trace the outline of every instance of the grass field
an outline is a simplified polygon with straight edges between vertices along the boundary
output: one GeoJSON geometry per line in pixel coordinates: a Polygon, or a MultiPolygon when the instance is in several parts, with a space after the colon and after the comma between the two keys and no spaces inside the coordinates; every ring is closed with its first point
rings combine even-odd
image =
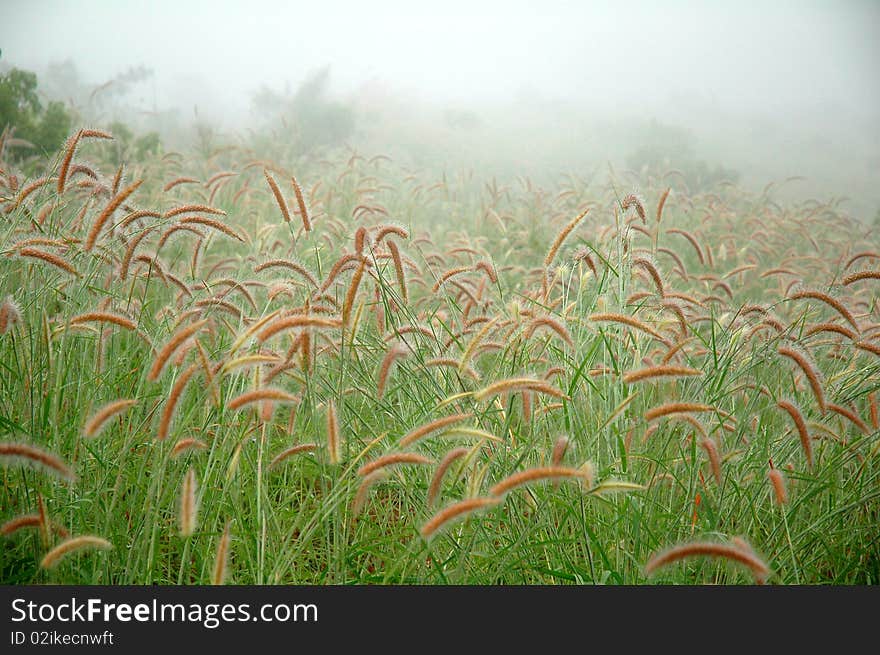
{"type": "Polygon", "coordinates": [[[240,147],[197,156],[174,153],[102,175],[99,131],[78,131],[36,179],[0,163],[0,432],[2,467],[0,579],[7,584],[349,584],[668,584],[875,584],[880,576],[880,245],[876,235],[828,201],[785,206],[731,185],[691,193],[674,170],[662,179],[596,184],[565,175],[546,188],[524,178],[505,184],[469,171],[441,175],[404,169],[386,157],[345,153],[328,160],[266,161],[240,147]]]}

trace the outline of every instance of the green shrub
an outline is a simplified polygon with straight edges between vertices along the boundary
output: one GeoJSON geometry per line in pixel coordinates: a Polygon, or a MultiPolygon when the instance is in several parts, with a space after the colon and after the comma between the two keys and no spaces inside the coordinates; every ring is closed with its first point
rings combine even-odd
{"type": "Polygon", "coordinates": [[[11,151],[13,159],[21,159],[29,155],[36,154],[43,156],[54,153],[61,147],[71,128],[71,117],[61,102],[53,101],[44,108],[37,94],[37,75],[31,72],[14,68],[0,76],[0,129],[10,127],[15,130],[15,136],[32,144],[37,152],[28,149],[18,148],[11,151]]]}

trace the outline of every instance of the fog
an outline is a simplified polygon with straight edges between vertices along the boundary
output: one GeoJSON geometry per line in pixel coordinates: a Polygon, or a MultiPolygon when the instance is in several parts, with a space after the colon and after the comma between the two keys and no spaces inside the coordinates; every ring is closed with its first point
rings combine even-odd
{"type": "Polygon", "coordinates": [[[314,72],[326,69],[329,95],[355,110],[357,128],[345,142],[377,152],[403,153],[441,166],[481,166],[487,171],[551,176],[566,168],[592,169],[605,164],[627,167],[627,155],[664,128],[687,136],[692,158],[738,171],[740,184],[756,187],[794,175],[805,176],[790,192],[807,197],[847,196],[853,213],[869,221],[880,208],[880,2],[560,2],[473,2],[414,3],[401,0],[366,3],[329,1],[310,3],[271,2],[65,1],[5,0],[0,5],[0,66],[33,69],[49,84],[65,61],[89,93],[73,99],[71,88],[54,88],[91,120],[118,118],[123,111],[132,122],[175,109],[180,123],[209,122],[228,132],[243,132],[268,119],[253,102],[262,90],[289,98],[314,72]],[[91,108],[101,84],[129,75],[124,99],[91,108]],[[464,118],[465,126],[449,139],[449,116],[464,118]]]}

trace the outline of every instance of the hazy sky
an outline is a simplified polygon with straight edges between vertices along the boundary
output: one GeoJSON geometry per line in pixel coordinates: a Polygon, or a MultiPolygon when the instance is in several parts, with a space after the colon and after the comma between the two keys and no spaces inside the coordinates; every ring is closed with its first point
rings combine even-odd
{"type": "Polygon", "coordinates": [[[446,0],[300,1],[262,0],[0,0],[0,63],[41,71],[50,63],[72,59],[85,82],[97,86],[133,67],[147,66],[155,75],[124,98],[126,107],[137,111],[179,109],[180,127],[206,119],[239,133],[260,124],[252,111],[252,95],[262,87],[292,91],[312,72],[329,65],[332,92],[364,110],[373,139],[364,145],[380,149],[413,143],[440,161],[453,150],[465,160],[478,155],[514,170],[549,171],[554,163],[568,167],[600,160],[623,162],[630,151],[644,144],[641,128],[653,120],[685,129],[696,138],[695,156],[742,172],[742,182],[759,189],[769,180],[802,174],[804,196],[846,195],[865,216],[873,217],[880,199],[880,0],[579,0],[446,0]],[[441,111],[473,108],[482,119],[484,142],[475,133],[448,140],[441,111]]]}
{"type": "Polygon", "coordinates": [[[82,72],[97,84],[129,67],[143,64],[156,70],[154,91],[161,103],[176,93],[199,90],[232,107],[246,108],[250,93],[264,83],[281,90],[287,82],[294,86],[310,71],[329,63],[335,88],[348,93],[370,79],[424,99],[458,103],[510,100],[529,94],[581,102],[588,106],[636,112],[642,107],[672,112],[683,96],[732,111],[774,115],[839,109],[870,121],[879,117],[880,100],[880,0],[849,1],[605,2],[445,0],[441,2],[315,0],[311,2],[147,0],[0,0],[0,44],[5,62],[39,70],[49,62],[72,58],[82,72]]]}

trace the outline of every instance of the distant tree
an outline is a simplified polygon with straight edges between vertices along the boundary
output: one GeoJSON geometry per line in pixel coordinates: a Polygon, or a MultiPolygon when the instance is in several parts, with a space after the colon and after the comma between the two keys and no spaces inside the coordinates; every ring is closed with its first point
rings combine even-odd
{"type": "Polygon", "coordinates": [[[653,121],[637,132],[638,146],[627,158],[627,166],[632,169],[638,171],[646,169],[650,172],[654,173],[658,171],[662,173],[671,168],[676,167],[678,163],[692,159],[694,142],[693,136],[685,129],[653,121]]]}
{"type": "Polygon", "coordinates": [[[76,65],[72,59],[49,62],[41,78],[41,86],[50,97],[59,98],[75,106],[83,106],[87,101],[91,89],[82,77],[76,65]]]}
{"type": "Polygon", "coordinates": [[[336,145],[341,143],[352,134],[354,127],[354,115],[350,107],[328,98],[329,75],[330,71],[329,67],[324,67],[305,80],[300,86],[294,96],[292,106],[294,119],[298,124],[301,131],[300,137],[306,150],[321,145],[336,145]]]}
{"type": "Polygon", "coordinates": [[[215,127],[209,123],[201,121],[195,125],[196,135],[195,150],[201,158],[205,159],[209,158],[218,146],[219,139],[219,135],[215,127]]]}
{"type": "Polygon", "coordinates": [[[145,109],[142,98],[145,84],[154,76],[153,70],[143,66],[131,67],[97,83],[88,79],[71,59],[49,62],[40,77],[40,89],[49,97],[64,100],[71,111],[78,116],[77,122],[81,124],[105,124],[112,120],[131,120],[137,113],[145,109]]]}
{"type": "Polygon", "coordinates": [[[34,119],[40,108],[40,104],[36,92],[36,74],[16,69],[13,69],[0,77],[0,130],[9,127],[16,129],[20,138],[26,139],[26,135],[32,131],[34,119]]]}
{"type": "Polygon", "coordinates": [[[31,140],[40,151],[46,153],[53,153],[61,147],[71,130],[71,118],[63,103],[58,101],[51,101],[46,108],[39,121],[35,126],[31,140]]]}
{"type": "Polygon", "coordinates": [[[458,129],[467,131],[477,129],[482,125],[482,121],[476,112],[469,110],[461,110],[449,109],[444,112],[444,120],[447,125],[454,129],[458,129]]]}
{"type": "MultiPolygon", "coordinates": [[[[61,147],[71,128],[71,117],[62,103],[53,101],[44,108],[37,95],[37,75],[31,72],[14,68],[0,76],[0,130],[8,126],[14,128],[16,137],[29,142],[37,149],[37,154],[48,155],[53,153],[61,147]]],[[[17,148],[12,156],[22,158],[29,153],[25,150],[17,148]]]]}
{"type": "Polygon", "coordinates": [[[653,121],[637,133],[638,145],[629,155],[626,160],[627,167],[642,175],[661,176],[674,169],[683,175],[688,186],[694,189],[709,188],[722,181],[735,182],[739,180],[739,174],[736,170],[727,168],[718,164],[712,165],[694,155],[695,139],[689,130],[653,121]]]}
{"type": "Polygon", "coordinates": [[[348,104],[331,99],[328,92],[330,67],[324,67],[311,75],[303,81],[293,94],[282,94],[264,86],[252,97],[252,105],[256,113],[271,124],[279,120],[286,141],[302,152],[309,151],[319,147],[340,145],[353,134],[355,125],[354,111],[348,104]]]}
{"type": "Polygon", "coordinates": [[[157,155],[162,149],[162,145],[158,132],[152,131],[137,138],[133,144],[133,154],[135,159],[142,162],[149,155],[157,155]]]}
{"type": "Polygon", "coordinates": [[[142,162],[151,154],[157,154],[161,149],[161,142],[159,136],[155,131],[137,137],[133,130],[125,122],[115,121],[109,125],[109,130],[115,139],[100,145],[105,149],[106,159],[115,166],[132,160],[142,162]]]}

